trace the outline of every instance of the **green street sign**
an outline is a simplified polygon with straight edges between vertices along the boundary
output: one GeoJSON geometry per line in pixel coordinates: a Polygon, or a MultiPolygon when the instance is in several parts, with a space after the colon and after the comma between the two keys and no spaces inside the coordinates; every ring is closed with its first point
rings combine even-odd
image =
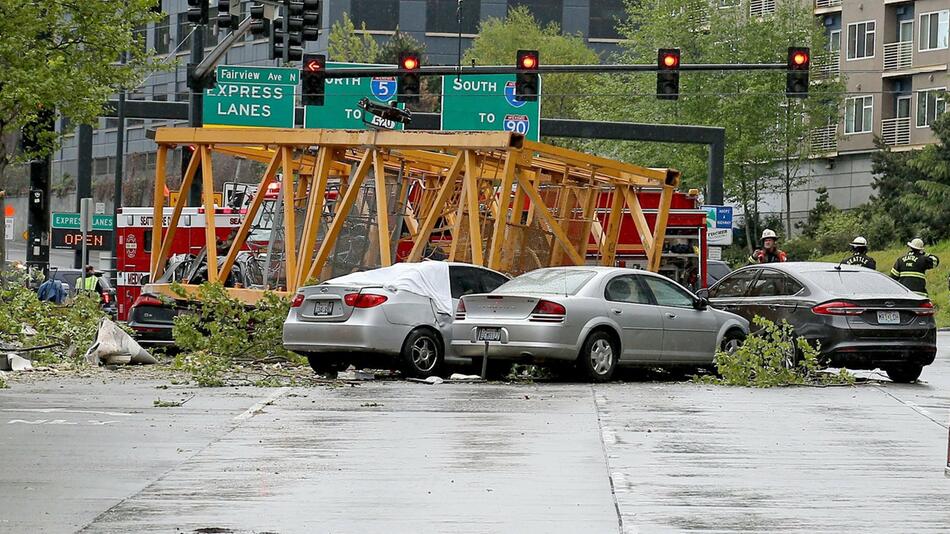
{"type": "MultiPolygon", "coordinates": [[[[52,222],[51,227],[57,229],[71,229],[80,230],[80,213],[52,213],[52,222]]],[[[113,228],[113,215],[94,215],[92,231],[111,231],[113,228]]]]}
{"type": "Polygon", "coordinates": [[[223,65],[216,68],[217,81],[215,87],[205,90],[203,109],[203,122],[207,125],[287,128],[294,128],[295,93],[299,80],[299,69],[285,68],[231,66],[223,65]]]}
{"type": "MultiPolygon", "coordinates": [[[[372,128],[363,122],[364,112],[357,104],[364,97],[375,103],[388,105],[395,100],[397,93],[397,77],[374,77],[372,78],[360,78],[326,79],[324,106],[305,106],[304,128],[313,128],[363,130],[372,128]]],[[[328,62],[327,69],[338,69],[374,67],[382,67],[382,65],[328,62]]],[[[404,130],[404,124],[391,122],[386,126],[396,130],[404,130]]],[[[371,120],[370,116],[365,120],[371,120]]]]}
{"type": "Polygon", "coordinates": [[[515,75],[478,75],[457,77],[453,75],[442,77],[442,100],[441,129],[447,131],[512,131],[523,134],[529,140],[538,141],[540,137],[540,101],[524,102],[515,100],[515,75]]]}

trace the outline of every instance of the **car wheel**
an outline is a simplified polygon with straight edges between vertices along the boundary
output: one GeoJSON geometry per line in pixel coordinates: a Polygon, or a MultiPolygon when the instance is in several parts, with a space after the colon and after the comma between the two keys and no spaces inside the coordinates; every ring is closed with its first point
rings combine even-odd
{"type": "Polygon", "coordinates": [[[412,332],[406,339],[401,350],[404,371],[409,377],[424,378],[439,374],[444,362],[444,355],[441,341],[436,334],[428,330],[420,329],[412,332]]]}
{"type": "Polygon", "coordinates": [[[340,355],[332,353],[307,353],[306,356],[309,364],[316,374],[321,375],[330,375],[346,369],[349,365],[347,359],[340,355]]]}
{"type": "Polygon", "coordinates": [[[918,364],[907,363],[888,367],[885,370],[889,378],[893,381],[899,383],[910,383],[916,381],[922,372],[923,366],[918,364]]]}
{"type": "Polygon", "coordinates": [[[589,335],[583,345],[577,363],[583,376],[595,382],[604,382],[611,379],[615,371],[619,354],[619,350],[616,344],[606,332],[598,331],[589,335]]]}
{"type": "Polygon", "coordinates": [[[736,330],[729,330],[724,336],[720,346],[720,351],[728,354],[732,354],[738,350],[744,342],[746,337],[744,333],[736,330]]]}

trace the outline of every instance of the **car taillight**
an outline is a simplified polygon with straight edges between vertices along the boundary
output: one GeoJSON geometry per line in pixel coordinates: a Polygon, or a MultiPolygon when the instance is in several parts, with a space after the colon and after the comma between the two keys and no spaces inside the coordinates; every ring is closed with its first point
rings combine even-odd
{"type": "Polygon", "coordinates": [[[107,304],[110,303],[110,295],[107,293],[102,293],[102,298],[103,302],[107,304]]]}
{"type": "Polygon", "coordinates": [[[379,305],[389,300],[386,296],[368,293],[351,293],[344,296],[344,301],[346,305],[358,308],[371,308],[379,305]]]}
{"type": "Polygon", "coordinates": [[[150,295],[141,295],[136,298],[131,307],[133,308],[141,306],[154,306],[159,307],[163,306],[162,301],[155,297],[150,295]]]}
{"type": "Polygon", "coordinates": [[[820,315],[855,316],[864,313],[866,309],[850,302],[842,301],[832,301],[817,305],[812,308],[813,313],[820,315]]]}
{"type": "Polygon", "coordinates": [[[936,311],[932,302],[926,301],[917,308],[914,312],[919,316],[933,316],[936,311]]]}
{"type": "Polygon", "coordinates": [[[530,320],[544,322],[562,322],[566,314],[566,310],[564,306],[555,302],[540,299],[531,313],[530,320]]]}
{"type": "Polygon", "coordinates": [[[296,308],[301,306],[305,299],[305,298],[304,294],[299,293],[294,296],[294,297],[291,303],[291,308],[296,308]]]}
{"type": "Polygon", "coordinates": [[[464,320],[466,316],[466,309],[464,304],[464,300],[460,300],[457,308],[455,316],[455,320],[464,320]]]}

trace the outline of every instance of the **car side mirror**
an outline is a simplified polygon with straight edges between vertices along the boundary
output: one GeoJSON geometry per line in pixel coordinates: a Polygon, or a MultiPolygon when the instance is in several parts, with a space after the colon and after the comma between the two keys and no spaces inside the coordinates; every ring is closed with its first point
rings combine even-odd
{"type": "Polygon", "coordinates": [[[697,291],[696,294],[700,299],[704,299],[704,300],[708,299],[709,295],[709,291],[708,288],[702,288],[697,291]]]}
{"type": "Polygon", "coordinates": [[[709,305],[707,298],[703,297],[699,297],[695,299],[693,305],[695,309],[700,310],[706,310],[709,305]]]}

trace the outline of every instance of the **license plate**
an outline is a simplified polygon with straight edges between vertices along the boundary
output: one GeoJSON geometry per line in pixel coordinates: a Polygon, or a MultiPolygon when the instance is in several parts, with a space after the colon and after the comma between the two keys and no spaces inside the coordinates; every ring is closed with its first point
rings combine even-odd
{"type": "Polygon", "coordinates": [[[479,328],[477,332],[477,341],[501,341],[501,332],[500,328],[479,328]]]}
{"type": "Polygon", "coordinates": [[[878,324],[900,324],[900,313],[896,311],[878,311],[877,314],[878,324]]]}
{"type": "Polygon", "coordinates": [[[314,315],[319,316],[326,316],[331,315],[333,308],[333,301],[316,301],[314,315]]]}

